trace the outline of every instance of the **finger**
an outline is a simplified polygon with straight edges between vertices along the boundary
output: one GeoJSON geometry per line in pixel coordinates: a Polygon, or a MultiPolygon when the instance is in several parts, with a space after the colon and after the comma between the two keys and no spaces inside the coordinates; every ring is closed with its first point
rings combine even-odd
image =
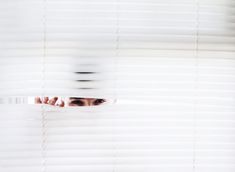
{"type": "Polygon", "coordinates": [[[48,99],[48,97],[44,97],[43,102],[44,104],[48,104],[49,97],[48,99]]]}
{"type": "Polygon", "coordinates": [[[63,107],[64,107],[65,104],[63,100],[62,99],[59,103],[57,100],[56,106],[63,107]]]}
{"type": "Polygon", "coordinates": [[[42,102],[40,98],[41,97],[36,97],[35,100],[35,104],[41,104],[42,102]]]}
{"type": "Polygon", "coordinates": [[[58,99],[58,97],[55,97],[51,99],[50,98],[49,103],[51,105],[55,105],[55,104],[58,99]]]}
{"type": "Polygon", "coordinates": [[[65,104],[63,100],[61,100],[61,103],[56,106],[63,107],[65,106],[65,104]]]}

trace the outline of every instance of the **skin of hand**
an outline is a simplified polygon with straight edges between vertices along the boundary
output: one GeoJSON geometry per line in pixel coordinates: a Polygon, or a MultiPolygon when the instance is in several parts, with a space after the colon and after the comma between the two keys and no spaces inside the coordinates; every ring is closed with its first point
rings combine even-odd
{"type": "MultiPolygon", "coordinates": [[[[105,99],[89,98],[70,97],[68,101],[68,106],[96,106],[101,105],[107,101],[105,99]]],[[[40,97],[36,97],[35,100],[35,104],[46,104],[54,106],[63,107],[65,106],[65,101],[61,100],[60,104],[58,101],[58,97],[54,97],[50,99],[48,98],[50,97],[44,97],[42,100],[40,97]]]]}
{"type": "Polygon", "coordinates": [[[65,103],[62,99],[60,103],[58,101],[58,97],[54,97],[50,99],[48,98],[50,97],[44,97],[42,100],[40,97],[36,97],[35,100],[35,104],[46,104],[54,106],[63,107],[65,106],[65,103]]]}

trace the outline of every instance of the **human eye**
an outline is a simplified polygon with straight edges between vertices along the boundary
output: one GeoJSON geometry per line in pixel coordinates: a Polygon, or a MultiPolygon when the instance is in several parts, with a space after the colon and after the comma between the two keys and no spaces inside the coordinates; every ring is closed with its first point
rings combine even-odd
{"type": "Polygon", "coordinates": [[[73,100],[70,102],[70,106],[85,106],[85,103],[81,100],[73,100]]]}
{"type": "Polygon", "coordinates": [[[96,99],[93,103],[93,105],[99,105],[107,101],[104,99],[96,99]]]}

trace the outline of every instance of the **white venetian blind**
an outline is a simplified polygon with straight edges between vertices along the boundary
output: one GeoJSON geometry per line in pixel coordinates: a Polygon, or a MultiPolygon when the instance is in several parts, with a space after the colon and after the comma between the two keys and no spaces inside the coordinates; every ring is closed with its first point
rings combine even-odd
{"type": "Polygon", "coordinates": [[[235,0],[0,0],[0,172],[189,172],[235,172],[235,29],[235,0]],[[68,107],[60,108],[47,105],[28,104],[28,98],[37,96],[86,97],[106,98],[117,103],[94,107],[68,107]]]}

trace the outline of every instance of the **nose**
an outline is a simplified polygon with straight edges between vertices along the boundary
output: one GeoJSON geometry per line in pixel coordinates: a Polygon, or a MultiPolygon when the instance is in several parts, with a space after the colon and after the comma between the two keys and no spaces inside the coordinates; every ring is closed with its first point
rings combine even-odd
{"type": "Polygon", "coordinates": [[[85,102],[85,106],[93,106],[93,99],[87,98],[85,102]]]}

